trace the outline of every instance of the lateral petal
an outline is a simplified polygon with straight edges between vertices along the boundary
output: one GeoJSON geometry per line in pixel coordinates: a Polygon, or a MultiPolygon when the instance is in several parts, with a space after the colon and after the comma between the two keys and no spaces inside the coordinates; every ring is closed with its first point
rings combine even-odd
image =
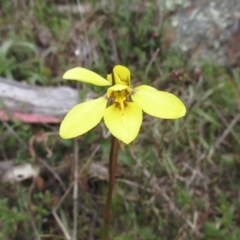
{"type": "Polygon", "coordinates": [[[85,102],[77,105],[70,110],[65,117],[62,122],[60,126],[60,130],[59,133],[62,138],[67,139],[76,137],[85,133],[97,125],[101,120],[103,116],[104,112],[106,108],[107,100],[105,97],[101,97],[96,99],[85,102]]]}
{"type": "Polygon", "coordinates": [[[159,91],[155,88],[147,85],[143,85],[139,86],[133,89],[138,90],[150,90],[148,91],[152,90],[159,91]]]}
{"type": "Polygon", "coordinates": [[[131,102],[127,102],[123,113],[120,108],[115,104],[112,105],[105,110],[104,116],[104,120],[106,125],[109,130],[113,135],[114,136],[123,142],[127,144],[128,144],[134,140],[137,136],[139,132],[141,126],[142,120],[142,111],[140,107],[135,103],[131,102]]]}
{"type": "Polygon", "coordinates": [[[131,95],[133,102],[137,103],[142,109],[145,112],[150,115],[161,118],[166,119],[174,119],[179,118],[184,116],[186,112],[186,110],[185,106],[181,100],[174,95],[170,93],[156,90],[157,89],[147,86],[143,85],[135,89],[137,91],[131,95]]]}
{"type": "Polygon", "coordinates": [[[90,70],[84,68],[78,67],[77,67],[67,71],[63,76],[63,79],[72,80],[76,80],[84,82],[93,84],[99,86],[108,86],[112,84],[107,80],[102,77],[96,73],[90,70]]]}

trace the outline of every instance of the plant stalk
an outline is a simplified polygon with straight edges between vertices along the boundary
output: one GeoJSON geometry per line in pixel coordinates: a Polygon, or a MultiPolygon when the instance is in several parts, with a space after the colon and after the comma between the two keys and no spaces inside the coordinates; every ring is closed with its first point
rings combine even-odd
{"type": "Polygon", "coordinates": [[[111,203],[112,195],[115,183],[115,177],[116,173],[117,163],[119,148],[119,144],[118,139],[117,139],[113,136],[111,136],[111,147],[109,157],[109,175],[108,190],[106,199],[105,203],[104,214],[104,225],[103,229],[102,240],[108,240],[109,238],[109,232],[110,212],[111,203]]]}

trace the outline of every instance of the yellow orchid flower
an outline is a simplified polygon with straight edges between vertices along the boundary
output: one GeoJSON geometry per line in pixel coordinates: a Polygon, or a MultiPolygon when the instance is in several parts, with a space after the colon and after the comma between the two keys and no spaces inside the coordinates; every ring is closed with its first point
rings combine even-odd
{"type": "Polygon", "coordinates": [[[73,138],[85,133],[94,127],[104,118],[105,124],[113,136],[125,143],[128,144],[136,138],[139,132],[142,122],[142,111],[148,114],[159,118],[168,119],[176,119],[184,116],[187,110],[181,100],[171,93],[160,91],[152,87],[146,85],[142,85],[136,88],[132,88],[130,85],[130,73],[129,69],[120,65],[114,67],[112,74],[107,75],[107,80],[96,73],[84,68],[79,67],[69,70],[64,74],[63,79],[76,80],[100,86],[110,86],[104,96],[78,104],[69,111],[63,120],[60,127],[60,136],[65,139],[73,138]]]}

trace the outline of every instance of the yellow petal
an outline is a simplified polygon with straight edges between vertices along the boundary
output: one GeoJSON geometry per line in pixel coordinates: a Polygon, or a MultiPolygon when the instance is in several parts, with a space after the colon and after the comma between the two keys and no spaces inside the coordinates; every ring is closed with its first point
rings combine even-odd
{"type": "Polygon", "coordinates": [[[96,73],[87,69],[79,67],[77,67],[67,71],[63,76],[63,79],[74,80],[76,80],[84,82],[93,84],[99,86],[108,86],[112,84],[107,80],[102,77],[96,73]]]}
{"type": "Polygon", "coordinates": [[[107,100],[105,97],[100,97],[100,98],[93,100],[88,101],[77,105],[70,110],[67,114],[63,120],[61,124],[59,133],[62,138],[67,139],[76,137],[85,133],[97,125],[101,120],[103,116],[104,112],[106,108],[107,100]]]}
{"type": "Polygon", "coordinates": [[[105,123],[109,130],[112,134],[114,136],[123,142],[127,144],[128,144],[134,140],[137,136],[142,122],[142,111],[140,107],[136,104],[131,102],[127,102],[123,113],[120,108],[116,107],[116,103],[107,108],[104,114],[104,117],[105,123]]]}
{"type": "Polygon", "coordinates": [[[121,92],[123,93],[119,95],[121,95],[125,98],[127,98],[125,97],[131,93],[131,89],[126,85],[118,84],[115,85],[114,85],[108,88],[107,93],[107,95],[109,98],[115,96],[115,97],[121,92]],[[124,90],[126,91],[123,91],[124,90]]]}
{"type": "Polygon", "coordinates": [[[118,84],[123,84],[129,86],[130,84],[130,73],[129,69],[125,67],[120,65],[116,65],[113,69],[113,71],[112,73],[107,75],[107,78],[113,85],[118,84]]]}
{"type": "Polygon", "coordinates": [[[120,65],[116,65],[113,70],[114,73],[118,75],[120,79],[124,81],[125,80],[130,80],[130,73],[129,69],[125,67],[120,65]]]}
{"type": "Polygon", "coordinates": [[[112,84],[112,74],[108,74],[107,76],[107,80],[112,84]]]}
{"type": "Polygon", "coordinates": [[[185,106],[179,98],[172,94],[167,92],[159,91],[151,87],[147,86],[141,86],[135,89],[136,93],[132,94],[132,98],[133,102],[137,103],[142,109],[145,112],[150,115],[161,118],[166,119],[174,119],[179,118],[184,116],[186,112],[186,110],[185,106]]]}
{"type": "Polygon", "coordinates": [[[121,84],[118,84],[114,85],[108,88],[108,90],[117,91],[121,91],[125,89],[128,89],[130,92],[130,88],[126,85],[121,84]]]}
{"type": "Polygon", "coordinates": [[[134,88],[137,90],[150,90],[148,91],[153,90],[159,91],[157,89],[147,85],[141,85],[141,86],[134,88]]]}

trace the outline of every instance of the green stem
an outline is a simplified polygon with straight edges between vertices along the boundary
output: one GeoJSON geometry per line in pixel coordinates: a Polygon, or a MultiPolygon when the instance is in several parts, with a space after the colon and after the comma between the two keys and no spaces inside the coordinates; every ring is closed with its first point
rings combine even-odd
{"type": "Polygon", "coordinates": [[[108,228],[109,230],[110,212],[111,200],[115,182],[116,169],[117,165],[118,154],[119,148],[119,144],[118,139],[116,139],[113,135],[111,138],[111,147],[109,157],[109,175],[108,190],[106,199],[105,203],[104,214],[104,225],[103,229],[102,240],[107,240],[109,239],[108,228]]]}

